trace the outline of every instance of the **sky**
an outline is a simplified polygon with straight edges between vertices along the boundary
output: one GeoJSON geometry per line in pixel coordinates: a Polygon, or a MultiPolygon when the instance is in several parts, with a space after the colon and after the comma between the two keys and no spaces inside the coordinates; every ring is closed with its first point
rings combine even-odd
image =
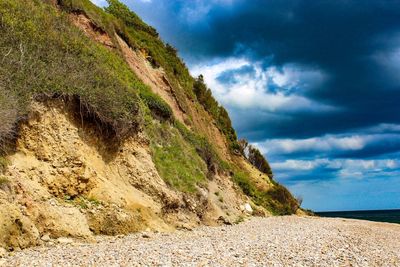
{"type": "MultiPolygon", "coordinates": [[[[176,47],[193,75],[203,74],[206,82],[219,102],[228,109],[239,137],[247,139],[262,151],[271,164],[277,181],[288,187],[294,195],[303,197],[303,207],[319,211],[377,209],[393,209],[400,207],[400,1],[375,1],[327,0],[321,1],[290,0],[208,0],[122,0],[145,21],[157,29],[162,39],[176,47]]],[[[106,3],[102,0],[92,0],[101,6],[106,3]]]]}

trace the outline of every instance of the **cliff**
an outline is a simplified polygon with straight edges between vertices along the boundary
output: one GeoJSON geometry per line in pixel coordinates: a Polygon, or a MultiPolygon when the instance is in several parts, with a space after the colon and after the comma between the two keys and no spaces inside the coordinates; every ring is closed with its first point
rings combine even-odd
{"type": "Polygon", "coordinates": [[[201,224],[213,225],[238,222],[245,216],[257,215],[262,216],[294,213],[300,208],[288,190],[271,179],[272,172],[258,169],[252,165],[243,152],[226,110],[218,104],[202,80],[193,78],[173,47],[163,42],[154,28],[147,25],[133,12],[116,0],[110,0],[108,8],[102,10],[87,0],[5,0],[0,2],[0,109],[0,136],[1,146],[0,169],[0,246],[9,249],[17,247],[22,248],[43,243],[44,236],[55,238],[67,236],[89,240],[96,234],[116,235],[145,230],[169,231],[178,228],[191,228],[201,224]]]}

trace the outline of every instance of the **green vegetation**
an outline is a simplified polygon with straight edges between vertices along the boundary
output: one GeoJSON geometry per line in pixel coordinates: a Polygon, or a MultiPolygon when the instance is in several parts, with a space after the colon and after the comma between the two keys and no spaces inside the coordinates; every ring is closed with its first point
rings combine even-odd
{"type": "Polygon", "coordinates": [[[155,29],[147,25],[133,12],[126,6],[117,0],[108,0],[109,5],[105,10],[119,19],[127,26],[117,30],[127,43],[134,48],[146,51],[147,58],[155,68],[161,66],[165,70],[173,88],[181,107],[185,108],[186,104],[185,97],[196,98],[212,116],[215,120],[219,128],[225,135],[233,150],[238,150],[237,138],[229,117],[227,112],[213,97],[210,90],[205,86],[202,76],[195,80],[191,77],[189,72],[185,65],[177,55],[177,50],[169,44],[165,44],[159,39],[158,34],[155,29]],[[183,87],[183,91],[179,89],[183,87]]]}
{"type": "Polygon", "coordinates": [[[82,209],[89,209],[90,207],[97,206],[101,205],[101,202],[95,198],[82,196],[76,197],[72,197],[68,195],[66,195],[65,194],[64,199],[65,202],[78,207],[82,209]]]}
{"type": "Polygon", "coordinates": [[[117,0],[108,0],[108,6],[106,9],[107,12],[114,15],[122,20],[128,28],[129,27],[134,28],[135,30],[143,32],[149,34],[150,36],[158,38],[158,34],[156,30],[152,27],[144,23],[135,13],[131,11],[128,7],[117,0]]]}
{"type": "Polygon", "coordinates": [[[173,115],[171,107],[159,96],[155,94],[149,90],[142,90],[140,93],[140,97],[144,102],[150,110],[155,118],[158,118],[164,120],[171,120],[173,119],[173,115]]]}
{"type": "Polygon", "coordinates": [[[260,171],[266,174],[272,179],[273,177],[273,173],[271,168],[268,162],[259,150],[255,147],[249,144],[247,140],[243,139],[242,139],[238,141],[240,148],[240,149],[242,153],[253,166],[254,166],[260,171]]]}
{"type": "Polygon", "coordinates": [[[249,179],[247,174],[241,171],[236,171],[233,176],[234,181],[236,182],[246,195],[250,196],[255,204],[259,205],[264,207],[275,215],[286,215],[295,213],[299,206],[297,202],[293,197],[289,191],[283,186],[277,183],[267,191],[263,191],[258,189],[249,179]]]}
{"type": "Polygon", "coordinates": [[[146,127],[148,134],[151,138],[151,147],[155,164],[158,171],[163,179],[171,186],[180,191],[193,193],[197,191],[196,186],[199,185],[204,185],[206,181],[207,167],[203,160],[198,155],[194,147],[190,146],[178,130],[168,123],[150,122],[146,127]]]}
{"type": "Polygon", "coordinates": [[[97,206],[101,205],[101,202],[94,198],[91,198],[79,197],[77,198],[76,198],[72,201],[74,205],[79,207],[83,209],[88,209],[93,206],[97,206]]]}
{"type": "MultiPolygon", "coordinates": [[[[106,126],[114,132],[116,136],[122,137],[137,127],[137,117],[139,112],[137,90],[144,90],[144,84],[136,78],[122,58],[103,47],[94,43],[84,36],[78,29],[71,25],[64,13],[57,12],[53,6],[45,4],[39,0],[21,0],[17,1],[5,0],[0,2],[0,15],[1,19],[0,30],[0,54],[4,55],[0,67],[0,95],[12,96],[16,102],[15,108],[19,118],[25,115],[31,99],[39,96],[54,97],[68,96],[79,100],[81,106],[87,114],[96,119],[98,124],[106,126]]],[[[17,122],[12,120],[13,125],[17,122]]]]}
{"type": "Polygon", "coordinates": [[[193,98],[194,96],[192,90],[193,79],[185,65],[177,55],[177,51],[171,45],[165,44],[159,39],[157,31],[153,28],[147,25],[133,12],[125,5],[117,0],[108,0],[108,6],[106,10],[108,13],[113,15],[121,21],[120,25],[116,30],[119,35],[134,49],[140,49],[146,52],[147,58],[152,64],[155,67],[161,66],[165,70],[172,87],[175,89],[182,87],[184,91],[178,90],[174,90],[177,96],[181,106],[185,105],[184,97],[186,95],[193,98]]]}
{"type": "Polygon", "coordinates": [[[216,152],[213,146],[209,143],[207,139],[187,129],[184,125],[177,121],[175,121],[174,126],[178,129],[180,133],[187,142],[193,146],[198,154],[203,160],[206,164],[210,175],[215,174],[219,170],[225,170],[224,164],[216,152]]]}
{"type": "Polygon", "coordinates": [[[204,78],[201,74],[195,81],[193,86],[193,90],[200,104],[202,104],[205,109],[210,113],[217,123],[218,128],[224,133],[230,145],[232,150],[238,150],[239,146],[237,142],[237,136],[235,130],[233,129],[231,121],[227,112],[214,98],[211,91],[204,82],[204,78]]]}
{"type": "MultiPolygon", "coordinates": [[[[143,126],[150,139],[153,158],[157,169],[163,179],[170,185],[180,191],[192,193],[197,192],[197,186],[203,186],[209,177],[219,171],[234,174],[233,179],[256,204],[263,206],[277,214],[289,214],[294,212],[298,204],[284,187],[278,184],[266,192],[260,190],[252,183],[247,174],[221,160],[209,140],[174,120],[171,108],[162,98],[155,94],[137,78],[126,63],[116,45],[114,52],[92,41],[70,23],[67,12],[84,14],[90,18],[96,30],[106,33],[115,40],[115,32],[125,40],[131,48],[142,51],[154,68],[163,67],[179,105],[183,110],[187,110],[192,101],[198,101],[214,119],[216,124],[226,137],[232,152],[240,151],[237,137],[227,112],[214,98],[204,82],[202,76],[196,79],[190,76],[188,69],[178,56],[176,49],[160,40],[157,31],[143,22],[138,16],[117,0],[108,0],[109,6],[104,10],[97,7],[88,0],[58,0],[57,2],[65,12],[60,12],[52,5],[42,0],[2,0],[0,4],[0,145],[0,151],[6,140],[13,136],[17,124],[26,117],[32,99],[41,100],[59,98],[76,104],[76,112],[85,119],[93,121],[101,131],[105,130],[119,141],[143,126]]],[[[248,160],[261,171],[266,173],[272,177],[272,171],[268,163],[257,149],[251,148],[248,160]]],[[[84,199],[75,200],[83,208],[89,204],[96,205],[96,201],[84,199]]],[[[6,167],[7,161],[0,156],[0,171],[6,167]]],[[[219,201],[225,201],[219,195],[219,201]]]]}
{"type": "Polygon", "coordinates": [[[107,33],[113,39],[115,28],[118,27],[122,27],[118,23],[113,16],[105,12],[100,8],[92,3],[91,1],[87,0],[58,0],[58,4],[62,7],[62,9],[69,13],[80,13],[84,14],[90,18],[96,29],[101,30],[107,33]]]}
{"type": "MultiPolygon", "coordinates": [[[[3,88],[1,82],[0,84],[0,140],[0,153],[5,151],[6,145],[6,140],[14,135],[14,123],[17,119],[17,108],[16,104],[15,97],[5,92],[4,88],[3,88]]],[[[2,167],[2,159],[0,156],[0,172],[2,167]]]]}
{"type": "Polygon", "coordinates": [[[238,224],[244,222],[244,217],[243,216],[239,216],[234,222],[234,224],[238,224]]]}

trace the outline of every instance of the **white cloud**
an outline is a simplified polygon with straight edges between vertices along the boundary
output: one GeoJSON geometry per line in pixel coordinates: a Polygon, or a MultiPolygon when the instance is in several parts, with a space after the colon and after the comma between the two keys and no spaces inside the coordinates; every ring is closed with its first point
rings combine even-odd
{"type": "Polygon", "coordinates": [[[364,130],[365,132],[376,133],[385,133],[396,132],[400,132],[400,125],[398,124],[397,124],[382,123],[364,130]]]}
{"type": "MultiPolygon", "coordinates": [[[[286,160],[284,161],[271,163],[272,169],[277,172],[282,172],[287,174],[289,172],[314,172],[314,176],[324,175],[323,171],[320,173],[314,171],[317,169],[332,169],[337,171],[339,178],[359,178],[377,176],[381,175],[382,176],[388,175],[387,171],[393,171],[400,168],[400,161],[396,159],[376,159],[372,160],[352,159],[334,159],[322,158],[324,159],[304,160],[286,160]]],[[[325,177],[316,177],[320,179],[325,177]]]]}
{"type": "Polygon", "coordinates": [[[275,139],[267,140],[264,142],[255,145],[259,146],[264,153],[273,153],[286,154],[298,152],[307,152],[312,151],[316,152],[343,151],[351,151],[360,150],[364,148],[368,142],[373,140],[375,136],[369,135],[338,136],[332,135],[325,135],[327,136],[302,139],[275,139]]]}
{"type": "Polygon", "coordinates": [[[318,86],[324,81],[325,76],[320,70],[308,69],[292,64],[287,64],[280,70],[274,66],[264,69],[261,62],[252,62],[243,58],[228,58],[215,63],[195,65],[190,69],[194,76],[202,73],[207,84],[212,90],[217,99],[224,105],[233,108],[245,109],[254,108],[272,112],[277,111],[296,111],[300,110],[317,111],[330,111],[335,109],[333,107],[311,100],[301,95],[298,91],[309,89],[318,86]],[[218,78],[228,71],[233,71],[232,76],[235,81],[229,84],[221,82],[218,78]],[[239,70],[244,67],[253,68],[254,72],[250,73],[244,73],[239,70]]]}
{"type": "Polygon", "coordinates": [[[100,7],[103,7],[108,5],[106,0],[90,0],[91,2],[100,7]]]}
{"type": "Polygon", "coordinates": [[[280,162],[273,163],[271,164],[274,170],[288,170],[305,171],[309,171],[314,169],[324,163],[326,163],[329,161],[326,159],[319,159],[315,160],[287,160],[280,162]]]}
{"type": "Polygon", "coordinates": [[[303,69],[298,66],[294,64],[288,64],[283,66],[281,70],[280,70],[273,66],[268,69],[267,71],[273,82],[280,87],[289,89],[296,88],[300,87],[304,89],[308,89],[312,87],[317,87],[322,84],[326,77],[323,73],[317,70],[311,69],[303,69]]]}
{"type": "Polygon", "coordinates": [[[400,144],[400,133],[394,132],[396,133],[387,132],[389,133],[380,133],[355,134],[347,133],[349,134],[327,135],[316,137],[301,139],[268,139],[262,142],[254,143],[264,154],[273,155],[285,155],[296,154],[298,155],[303,154],[308,155],[312,154],[319,155],[344,155],[344,153],[349,153],[359,151],[372,151],[376,149],[392,147],[398,147],[400,144]]]}

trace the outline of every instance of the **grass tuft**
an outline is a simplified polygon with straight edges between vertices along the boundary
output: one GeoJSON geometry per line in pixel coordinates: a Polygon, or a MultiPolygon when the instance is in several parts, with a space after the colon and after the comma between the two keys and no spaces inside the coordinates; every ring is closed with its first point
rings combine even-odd
{"type": "Polygon", "coordinates": [[[184,138],[179,131],[170,124],[166,122],[161,123],[157,122],[153,122],[149,125],[147,125],[146,130],[150,137],[152,154],[157,169],[161,177],[172,187],[180,191],[192,193],[197,192],[197,186],[202,186],[206,184],[207,167],[205,163],[196,152],[195,148],[190,145],[184,138]]]}

